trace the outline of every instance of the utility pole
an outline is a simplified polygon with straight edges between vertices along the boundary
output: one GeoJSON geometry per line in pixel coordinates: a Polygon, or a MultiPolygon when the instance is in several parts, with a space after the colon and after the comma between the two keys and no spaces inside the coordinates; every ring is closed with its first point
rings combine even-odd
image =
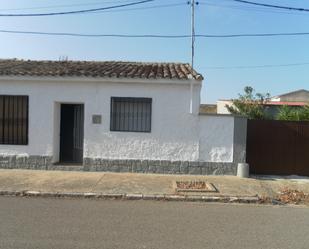
{"type": "MultiPolygon", "coordinates": [[[[189,0],[191,1],[187,3],[191,5],[191,66],[193,70],[194,68],[194,62],[195,44],[195,5],[196,5],[199,3],[194,0],[189,0]]],[[[190,86],[190,112],[192,115],[193,111],[193,84],[191,81],[190,86]]]]}
{"type": "Polygon", "coordinates": [[[191,0],[190,4],[191,6],[191,65],[193,69],[194,67],[194,61],[195,39],[195,4],[196,4],[195,0],[191,0]]]}

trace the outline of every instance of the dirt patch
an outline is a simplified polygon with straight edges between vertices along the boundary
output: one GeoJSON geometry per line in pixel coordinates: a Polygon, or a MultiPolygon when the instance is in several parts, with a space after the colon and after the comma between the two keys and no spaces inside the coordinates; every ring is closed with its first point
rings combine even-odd
{"type": "Polygon", "coordinates": [[[179,192],[217,192],[217,190],[212,183],[209,183],[205,181],[176,181],[176,190],[179,192]]]}

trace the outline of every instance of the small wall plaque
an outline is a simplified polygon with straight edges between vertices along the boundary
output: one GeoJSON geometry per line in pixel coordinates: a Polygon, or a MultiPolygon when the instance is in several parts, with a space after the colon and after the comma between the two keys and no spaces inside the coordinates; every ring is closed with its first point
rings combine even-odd
{"type": "Polygon", "coordinates": [[[92,123],[95,124],[101,124],[102,122],[102,116],[100,115],[92,115],[92,123]]]}

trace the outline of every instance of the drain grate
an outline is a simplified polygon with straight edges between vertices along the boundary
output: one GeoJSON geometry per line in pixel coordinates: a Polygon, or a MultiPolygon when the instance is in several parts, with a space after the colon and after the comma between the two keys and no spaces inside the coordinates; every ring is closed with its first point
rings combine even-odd
{"type": "Polygon", "coordinates": [[[218,191],[215,186],[211,183],[205,181],[201,181],[197,180],[195,181],[175,181],[175,185],[174,183],[177,192],[218,192],[218,191]]]}

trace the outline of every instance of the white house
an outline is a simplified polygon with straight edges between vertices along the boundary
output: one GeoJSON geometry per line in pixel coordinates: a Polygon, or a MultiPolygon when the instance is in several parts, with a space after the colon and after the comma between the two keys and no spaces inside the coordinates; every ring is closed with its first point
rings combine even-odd
{"type": "Polygon", "coordinates": [[[245,161],[246,127],[246,119],[231,116],[199,115],[200,97],[203,77],[192,69],[189,64],[177,63],[100,62],[80,61],[44,61],[0,60],[0,168],[65,169],[71,170],[170,173],[213,174],[235,174],[237,163],[245,161]]]}

